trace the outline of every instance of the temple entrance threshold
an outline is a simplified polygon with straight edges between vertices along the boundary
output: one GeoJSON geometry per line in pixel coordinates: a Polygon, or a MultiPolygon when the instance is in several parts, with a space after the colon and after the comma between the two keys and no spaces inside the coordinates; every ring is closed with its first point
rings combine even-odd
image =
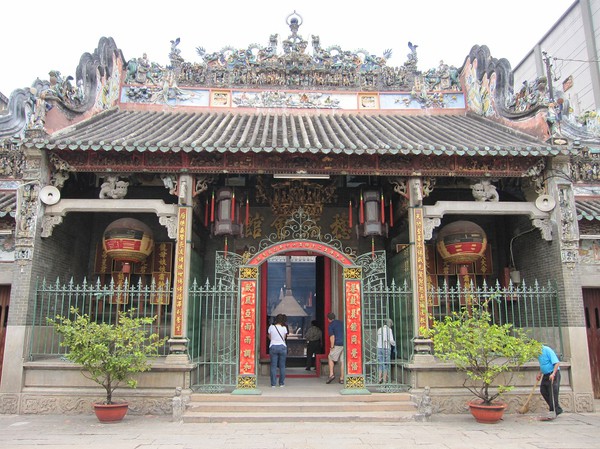
{"type": "MultiPolygon", "coordinates": [[[[348,255],[331,246],[313,240],[292,240],[270,245],[250,259],[245,266],[240,267],[240,298],[239,371],[237,387],[233,394],[260,394],[258,387],[259,366],[255,351],[257,347],[266,352],[266,343],[261,337],[270,323],[266,318],[275,316],[288,310],[296,316],[290,316],[290,335],[300,338],[306,324],[306,318],[316,311],[318,303],[314,300],[316,293],[316,284],[301,287],[306,302],[302,306],[292,295],[291,268],[292,253],[298,253],[298,257],[324,256],[342,266],[339,314],[335,314],[343,321],[345,327],[344,390],[356,394],[370,394],[365,388],[363,369],[362,320],[361,306],[362,300],[362,271],[348,255]],[[281,282],[281,262],[285,267],[286,286],[275,285],[269,290],[268,281],[281,282]],[[267,301],[266,313],[261,315],[259,306],[261,302],[267,301]],[[270,295],[276,295],[279,288],[278,300],[269,307],[270,295]],[[266,278],[260,276],[260,271],[267,274],[266,278]],[[257,346],[256,338],[262,339],[257,346]],[[285,258],[280,261],[278,256],[285,258]]],[[[329,295],[329,310],[331,310],[331,296],[329,295]]],[[[297,347],[299,359],[301,343],[297,347]]],[[[325,331],[324,338],[328,338],[325,331]]]]}

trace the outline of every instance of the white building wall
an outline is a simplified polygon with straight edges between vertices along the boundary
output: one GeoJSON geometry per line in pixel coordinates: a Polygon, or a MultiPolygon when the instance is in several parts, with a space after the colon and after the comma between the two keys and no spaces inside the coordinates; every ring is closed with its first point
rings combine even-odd
{"type": "Polygon", "coordinates": [[[564,97],[573,109],[575,116],[587,111],[600,110],[600,82],[594,82],[594,77],[598,78],[600,71],[598,48],[600,48],[600,0],[577,0],[542,38],[538,43],[513,70],[516,91],[524,81],[534,81],[537,77],[546,75],[546,68],[543,62],[543,54],[544,50],[552,58],[557,58],[553,62],[553,71],[556,79],[553,79],[554,98],[564,97]],[[570,75],[573,79],[573,86],[562,94],[563,88],[563,83],[570,75]],[[590,29],[586,30],[585,24],[586,20],[590,23],[590,29]]]}

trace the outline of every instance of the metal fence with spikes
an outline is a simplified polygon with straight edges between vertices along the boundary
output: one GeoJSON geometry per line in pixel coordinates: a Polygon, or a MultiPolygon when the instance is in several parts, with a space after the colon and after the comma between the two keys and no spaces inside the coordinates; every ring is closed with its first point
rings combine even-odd
{"type": "Polygon", "coordinates": [[[507,287],[502,287],[497,281],[495,285],[488,286],[485,282],[480,286],[450,286],[446,284],[428,290],[428,307],[430,318],[440,320],[464,307],[485,304],[492,317],[493,322],[497,324],[510,324],[515,328],[526,329],[531,337],[555,349],[557,353],[564,354],[564,349],[561,328],[561,318],[557,291],[551,284],[541,285],[536,281],[531,285],[527,285],[525,281],[518,285],[511,284],[507,287]]]}
{"type": "Polygon", "coordinates": [[[210,393],[220,392],[235,387],[237,380],[237,370],[239,327],[238,322],[239,308],[238,291],[237,286],[232,286],[219,281],[216,285],[210,285],[208,279],[204,285],[193,282],[189,290],[190,324],[188,330],[190,343],[189,348],[189,356],[196,364],[195,374],[191,377],[194,390],[210,393]]]}
{"type": "MultiPolygon", "coordinates": [[[[71,316],[71,308],[77,308],[80,313],[89,315],[96,322],[111,323],[116,322],[118,311],[128,311],[135,308],[135,316],[144,317],[156,317],[154,323],[148,326],[148,332],[158,333],[161,338],[170,334],[170,323],[172,290],[170,284],[158,285],[154,282],[146,286],[141,281],[130,285],[126,280],[121,283],[112,281],[108,284],[97,283],[89,283],[84,279],[80,285],[71,280],[62,284],[58,278],[54,283],[47,283],[45,279],[37,285],[34,305],[31,316],[31,335],[29,349],[29,360],[37,360],[50,357],[63,356],[68,352],[68,348],[62,347],[60,338],[46,319],[58,316],[71,316]]],[[[161,354],[168,354],[168,349],[166,343],[161,349],[161,354]]]]}

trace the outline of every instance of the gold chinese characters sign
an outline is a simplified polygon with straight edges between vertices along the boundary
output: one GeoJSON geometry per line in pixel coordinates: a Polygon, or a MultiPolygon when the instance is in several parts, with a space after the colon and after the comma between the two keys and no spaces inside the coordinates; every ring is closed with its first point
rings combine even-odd
{"type": "Polygon", "coordinates": [[[417,291],[419,327],[428,327],[427,311],[426,272],[426,263],[424,239],[423,220],[423,210],[415,207],[413,210],[414,215],[415,237],[415,252],[417,279],[416,285],[417,291]]]}
{"type": "Polygon", "coordinates": [[[173,337],[184,337],[183,326],[183,303],[185,291],[184,283],[185,273],[186,232],[188,216],[188,209],[184,207],[180,207],[178,213],[178,219],[177,242],[175,268],[174,304],[173,316],[175,320],[174,333],[173,337]]]}
{"type": "Polygon", "coordinates": [[[362,374],[362,337],[361,332],[362,328],[361,317],[361,284],[360,280],[345,280],[345,287],[346,315],[347,355],[347,371],[348,375],[353,375],[362,374]]]}
{"type": "Polygon", "coordinates": [[[256,339],[255,333],[257,294],[257,280],[241,280],[241,305],[240,328],[240,346],[239,369],[239,376],[256,375],[255,349],[256,339]]]}

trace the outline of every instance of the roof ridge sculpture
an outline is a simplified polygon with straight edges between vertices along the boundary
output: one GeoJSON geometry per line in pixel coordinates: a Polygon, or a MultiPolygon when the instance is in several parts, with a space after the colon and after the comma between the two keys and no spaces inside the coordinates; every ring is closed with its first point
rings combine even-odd
{"type": "Polygon", "coordinates": [[[266,87],[270,89],[322,89],[377,91],[387,90],[392,91],[404,90],[409,91],[414,88],[415,80],[427,90],[460,90],[457,68],[441,63],[439,68],[431,69],[424,73],[417,70],[417,45],[408,42],[410,51],[404,64],[398,68],[386,65],[393,52],[386,49],[381,57],[363,49],[348,51],[337,45],[322,47],[319,36],[311,35],[312,52],[308,52],[309,42],[300,35],[298,31],[303,22],[302,17],[294,11],[286,20],[291,32],[289,36],[281,41],[281,49],[278,34],[271,34],[267,47],[254,43],[245,48],[237,49],[228,45],[219,51],[208,52],[202,47],[196,47],[197,54],[203,59],[200,63],[186,62],[178,48],[180,38],[172,40],[168,67],[149,62],[145,53],[142,58],[128,59],[126,83],[160,85],[166,82],[181,87],[266,87]]]}

